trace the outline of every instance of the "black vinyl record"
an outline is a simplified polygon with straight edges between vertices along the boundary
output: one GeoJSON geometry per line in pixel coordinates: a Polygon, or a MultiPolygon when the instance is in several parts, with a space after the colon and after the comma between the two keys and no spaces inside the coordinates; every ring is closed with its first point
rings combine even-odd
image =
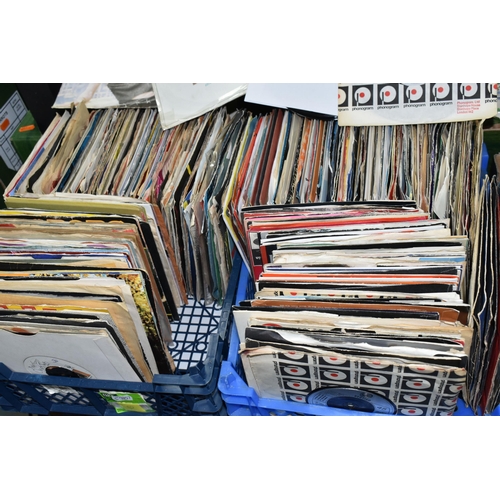
{"type": "Polygon", "coordinates": [[[338,387],[334,388],[325,388],[316,390],[307,396],[307,403],[310,404],[370,413],[396,414],[396,406],[391,401],[380,395],[366,391],[352,388],[343,388],[338,387]]]}

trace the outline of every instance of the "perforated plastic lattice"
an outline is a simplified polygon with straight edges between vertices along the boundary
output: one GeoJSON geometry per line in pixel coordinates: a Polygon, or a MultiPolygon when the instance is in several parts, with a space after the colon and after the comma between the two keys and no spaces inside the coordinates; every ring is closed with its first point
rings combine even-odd
{"type": "Polygon", "coordinates": [[[222,308],[216,304],[207,306],[203,303],[190,298],[188,304],[182,307],[180,311],[180,320],[171,324],[172,329],[173,343],[169,348],[177,368],[181,372],[187,370],[205,359],[211,334],[217,333],[222,308]]]}
{"type": "Polygon", "coordinates": [[[190,409],[189,405],[183,396],[169,395],[159,395],[158,398],[158,414],[166,416],[189,416],[194,415],[194,412],[190,409]]]}
{"type": "Polygon", "coordinates": [[[67,391],[55,392],[51,394],[50,390],[50,386],[45,386],[39,385],[34,388],[43,395],[49,401],[54,404],[78,405],[85,406],[91,406],[92,404],[85,396],[82,392],[70,388],[66,388],[67,391]]]}
{"type": "Polygon", "coordinates": [[[10,391],[12,395],[13,396],[18,399],[21,404],[28,405],[37,404],[35,400],[34,400],[22,389],[17,385],[13,383],[7,383],[6,386],[10,391]]]}

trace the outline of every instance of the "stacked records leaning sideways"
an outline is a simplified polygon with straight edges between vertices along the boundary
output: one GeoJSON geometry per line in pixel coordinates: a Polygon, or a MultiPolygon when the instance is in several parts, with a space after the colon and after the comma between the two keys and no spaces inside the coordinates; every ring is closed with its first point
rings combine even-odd
{"type": "Polygon", "coordinates": [[[500,405],[500,338],[498,314],[500,297],[499,292],[499,265],[500,261],[499,232],[500,208],[498,184],[496,177],[491,178],[487,176],[484,181],[480,195],[477,229],[474,236],[475,240],[474,251],[472,262],[473,271],[471,275],[470,300],[472,311],[470,323],[475,333],[471,349],[466,398],[471,407],[484,414],[490,414],[500,405]]]}
{"type": "Polygon", "coordinates": [[[241,355],[247,381],[261,397],[316,404],[373,412],[409,415],[450,415],[455,411],[457,400],[465,385],[473,329],[466,325],[470,306],[464,301],[464,278],[469,250],[468,238],[451,235],[448,219],[432,219],[412,202],[388,202],[339,203],[246,208],[243,215],[255,286],[255,297],[234,307],[234,315],[241,344],[241,355]]]}

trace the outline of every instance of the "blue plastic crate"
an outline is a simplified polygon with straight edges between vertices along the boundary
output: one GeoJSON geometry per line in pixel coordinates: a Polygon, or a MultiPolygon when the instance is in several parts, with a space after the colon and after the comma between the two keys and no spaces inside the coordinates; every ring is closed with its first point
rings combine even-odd
{"type": "Polygon", "coordinates": [[[227,294],[221,307],[215,304],[209,306],[192,300],[180,310],[180,321],[172,323],[173,343],[170,347],[177,369],[175,375],[154,375],[152,383],[125,382],[93,379],[89,380],[12,372],[5,364],[0,363],[0,407],[6,411],[45,415],[56,413],[87,415],[117,415],[117,410],[100,395],[100,391],[140,394],[144,402],[144,408],[152,411],[129,411],[118,414],[123,415],[173,415],[226,415],[226,409],[218,388],[218,381],[223,357],[227,356],[229,336],[228,332],[231,307],[234,302],[241,265],[241,256],[235,258],[227,294]]]}
{"type": "MultiPolygon", "coordinates": [[[[231,335],[227,360],[223,360],[218,385],[219,389],[226,406],[228,415],[233,416],[292,416],[305,415],[328,416],[388,416],[383,414],[361,412],[327,407],[323,406],[292,402],[259,397],[254,389],[247,385],[240,357],[238,353],[239,345],[239,339],[236,327],[232,323],[231,328],[231,335]]],[[[242,265],[236,296],[235,304],[253,296],[253,285],[246,267],[242,265]]],[[[459,398],[454,416],[474,416],[473,411],[459,398]]],[[[500,416],[500,407],[497,407],[491,415],[500,416]]]]}

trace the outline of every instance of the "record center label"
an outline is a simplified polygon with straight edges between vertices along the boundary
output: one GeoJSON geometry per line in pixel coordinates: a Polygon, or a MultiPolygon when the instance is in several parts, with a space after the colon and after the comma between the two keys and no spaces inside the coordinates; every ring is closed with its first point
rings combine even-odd
{"type": "Polygon", "coordinates": [[[88,370],[80,366],[65,360],[48,356],[30,356],[24,360],[24,366],[28,373],[43,375],[54,375],[54,369],[57,368],[61,369],[57,375],[70,376],[77,378],[95,378],[88,370]],[[66,375],[62,374],[66,371],[66,375]]]}

